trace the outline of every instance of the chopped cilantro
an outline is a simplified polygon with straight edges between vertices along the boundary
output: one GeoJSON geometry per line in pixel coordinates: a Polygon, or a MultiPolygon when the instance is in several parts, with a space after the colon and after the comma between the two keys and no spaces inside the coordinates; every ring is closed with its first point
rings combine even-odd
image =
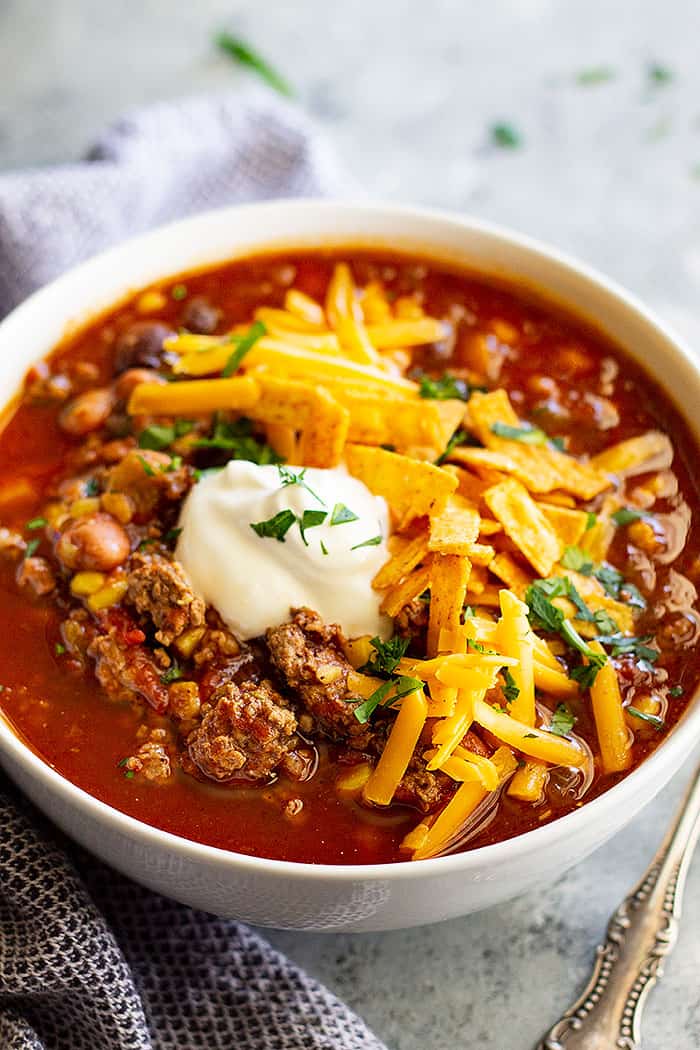
{"type": "Polygon", "coordinates": [[[56,642],[54,648],[55,654],[58,656],[65,654],[67,648],[61,642],[56,642]]]}
{"type": "Polygon", "coordinates": [[[139,460],[141,464],[146,475],[150,477],[156,477],[156,472],[143,456],[138,456],[139,460]]]}
{"type": "Polygon", "coordinates": [[[130,780],[134,778],[134,771],[130,769],[125,771],[124,775],[125,779],[129,779],[130,780]]]}
{"type": "Polygon", "coordinates": [[[576,720],[574,715],[566,704],[563,703],[558,705],[553,715],[549,728],[550,733],[560,736],[565,736],[570,733],[576,720]]]}
{"type": "Polygon", "coordinates": [[[455,432],[449,440],[444,450],[435,462],[438,465],[442,465],[449,457],[455,448],[459,445],[465,443],[468,436],[464,430],[458,429],[455,432]]]}
{"type": "Polygon", "coordinates": [[[182,531],[182,527],[173,527],[164,534],[163,539],[166,542],[171,542],[176,541],[179,537],[182,531]]]}
{"type": "Polygon", "coordinates": [[[171,290],[171,295],[172,299],[176,301],[180,301],[184,299],[188,294],[186,285],[182,283],[177,283],[171,290]]]}
{"type": "MultiPolygon", "coordinates": [[[[530,732],[523,735],[523,739],[537,739],[538,734],[530,732]]],[[[495,709],[499,710],[501,709],[497,708],[495,709]]]]}
{"type": "Polygon", "coordinates": [[[354,550],[360,549],[365,547],[376,546],[382,543],[382,536],[383,535],[379,534],[371,538],[355,545],[349,549],[354,550]]]}
{"type": "Polygon", "coordinates": [[[652,664],[657,660],[660,654],[658,650],[650,647],[646,643],[652,640],[653,635],[637,636],[626,636],[619,632],[599,636],[600,644],[611,647],[611,653],[612,657],[631,655],[637,659],[652,664]]]}
{"type": "Polygon", "coordinates": [[[493,434],[505,439],[514,440],[527,444],[534,445],[543,446],[547,444],[548,440],[546,433],[539,428],[532,426],[513,426],[500,422],[494,422],[490,428],[493,434]]]}
{"type": "Polygon", "coordinates": [[[419,393],[421,398],[441,400],[456,399],[468,401],[471,393],[474,388],[464,380],[445,372],[440,378],[434,378],[423,374],[420,378],[420,386],[419,393]]]}
{"type": "Polygon", "coordinates": [[[37,517],[32,519],[26,523],[26,529],[32,531],[42,528],[48,524],[47,519],[43,517],[37,517]]]}
{"type": "Polygon", "coordinates": [[[616,75],[615,71],[611,67],[602,65],[580,70],[576,75],[576,82],[582,86],[593,86],[608,82],[614,79],[616,75]]]}
{"type": "Polygon", "coordinates": [[[183,674],[182,671],[176,662],[173,662],[171,666],[160,675],[161,681],[166,685],[183,678],[183,674]]]}
{"type": "Polygon", "coordinates": [[[291,509],[286,509],[279,512],[271,518],[257,523],[250,523],[250,526],[257,535],[263,538],[275,538],[280,542],[284,542],[286,534],[296,521],[296,516],[291,509]]]}
{"type": "Polygon", "coordinates": [[[161,451],[169,447],[175,439],[175,429],[174,425],[156,423],[148,426],[138,435],[138,444],[140,448],[150,450],[161,451]]]}
{"type": "Polygon", "coordinates": [[[222,371],[222,376],[227,378],[233,375],[238,369],[244,357],[261,337],[266,334],[267,330],[264,324],[259,321],[255,321],[250,326],[246,332],[239,336],[232,336],[230,341],[236,343],[235,348],[226,362],[222,371]]]}
{"type": "Polygon", "coordinates": [[[505,698],[508,703],[511,703],[517,699],[520,694],[520,690],[509,668],[505,667],[503,671],[503,676],[505,681],[505,685],[502,690],[505,698]]]}
{"type": "Polygon", "coordinates": [[[634,717],[652,725],[658,730],[662,730],[665,724],[664,720],[659,716],[644,712],[630,705],[625,710],[634,717]]]}
{"type": "Polygon", "coordinates": [[[220,473],[219,472],[224,469],[221,465],[220,467],[202,468],[204,469],[196,468],[193,471],[193,476],[196,483],[209,476],[220,473]]]}
{"type": "Polygon", "coordinates": [[[591,529],[596,525],[597,521],[597,516],[594,512],[590,511],[587,514],[586,520],[585,531],[589,531],[591,529]]]}
{"type": "Polygon", "coordinates": [[[647,69],[648,80],[655,85],[665,85],[669,83],[673,80],[674,75],[671,69],[659,63],[651,63],[647,69]]]}
{"type": "Polygon", "coordinates": [[[327,556],[329,553],[328,549],[326,548],[325,544],[322,539],[320,542],[320,547],[322,552],[324,556],[327,556]]]}
{"type": "Polygon", "coordinates": [[[375,652],[366,663],[359,670],[363,672],[381,677],[393,675],[401,659],[405,655],[410,639],[396,635],[387,641],[382,641],[377,635],[369,641],[375,652]]]}
{"type": "Polygon", "coordinates": [[[87,480],[85,488],[85,493],[87,497],[96,497],[100,492],[100,486],[98,481],[96,478],[92,477],[87,480]]]}
{"type": "Polygon", "coordinates": [[[319,497],[315,491],[311,489],[304,479],[306,474],[307,468],[303,468],[296,473],[290,468],[282,465],[278,465],[278,471],[282,487],[293,485],[298,485],[303,488],[319,502],[323,506],[325,506],[324,501],[319,497]]]}
{"type": "Polygon", "coordinates": [[[624,526],[642,519],[647,519],[651,516],[641,509],[625,507],[618,510],[611,515],[611,517],[615,524],[619,526],[624,526]]]}
{"type": "Polygon", "coordinates": [[[24,557],[27,559],[32,557],[37,550],[41,542],[40,538],[36,537],[27,543],[27,545],[24,557]]]}
{"type": "Polygon", "coordinates": [[[229,451],[233,459],[250,461],[259,465],[278,464],[282,460],[271,447],[255,438],[252,433],[252,425],[250,420],[243,418],[230,422],[221,419],[217,416],[215,420],[213,432],[211,437],[198,439],[195,443],[195,448],[205,448],[229,451]]]}
{"type": "Polygon", "coordinates": [[[175,438],[179,438],[184,436],[191,432],[195,426],[195,422],[193,420],[183,419],[178,419],[175,421],[174,428],[175,438]]]}
{"type": "Polygon", "coordinates": [[[392,706],[394,702],[423,687],[422,681],[408,676],[401,676],[396,680],[386,681],[355,709],[354,715],[358,722],[363,724],[367,722],[378,705],[384,705],[393,687],[395,687],[395,692],[391,697],[388,706],[392,706]]]}
{"type": "Polygon", "coordinates": [[[682,686],[678,685],[669,689],[668,695],[671,697],[676,698],[680,697],[684,694],[684,690],[682,686]]]}
{"type": "Polygon", "coordinates": [[[577,682],[582,690],[586,690],[590,689],[597,675],[600,665],[592,663],[582,664],[571,669],[570,673],[570,677],[577,682]]]}
{"type": "Polygon", "coordinates": [[[577,677],[575,672],[579,672],[580,676],[589,684],[606,661],[606,657],[594,651],[580,635],[561,610],[552,603],[551,597],[564,595],[571,598],[567,580],[552,578],[533,582],[526,592],[526,601],[530,610],[531,625],[559,634],[570,646],[578,651],[588,660],[588,664],[582,668],[575,668],[571,677],[577,677]]]}
{"type": "Polygon", "coordinates": [[[593,563],[589,555],[578,547],[574,546],[567,546],[561,559],[561,563],[564,567],[580,573],[584,575],[590,575],[593,570],[593,563]]]}
{"type": "Polygon", "coordinates": [[[499,122],[492,125],[490,129],[491,140],[497,146],[503,148],[518,148],[522,143],[522,138],[518,131],[512,124],[504,122],[499,122]]]}
{"type": "Polygon", "coordinates": [[[281,94],[292,97],[293,92],[288,82],[249,45],[241,39],[226,32],[221,32],[215,36],[215,43],[218,48],[238,63],[254,72],[270,86],[281,94]]]}
{"type": "Polygon", "coordinates": [[[125,767],[129,757],[125,757],[123,758],[117,762],[117,768],[121,768],[125,767]]]}
{"type": "Polygon", "coordinates": [[[329,526],[334,526],[359,520],[359,517],[343,503],[336,503],[333,508],[330,518],[329,526]]]}
{"type": "Polygon", "coordinates": [[[308,546],[308,542],[306,538],[306,530],[321,525],[325,520],[327,516],[327,512],[322,510],[307,509],[303,511],[302,517],[298,519],[301,536],[305,545],[308,546]]]}

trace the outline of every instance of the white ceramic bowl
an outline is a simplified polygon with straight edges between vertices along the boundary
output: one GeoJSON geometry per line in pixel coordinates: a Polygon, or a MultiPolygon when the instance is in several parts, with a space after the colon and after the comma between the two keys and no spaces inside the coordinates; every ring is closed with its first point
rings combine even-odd
{"type": "MultiPolygon", "coordinates": [[[[101,803],[60,776],[30,751],[0,717],[0,761],[13,779],[64,831],[123,873],[157,891],[208,911],[261,924],[312,930],[370,930],[400,928],[449,918],[485,908],[558,876],[616,833],[663,787],[700,737],[700,705],[694,701],[685,717],[650,758],[610,791],[557,821],[506,842],[435,860],[370,866],[308,865],[247,857],[198,844],[148,826],[101,803]]],[[[529,239],[469,219],[408,208],[315,202],[276,202],[207,213],[161,229],[120,246],[80,266],[31,297],[0,325],[0,404],[12,399],[29,364],[47,353],[70,329],[146,284],[193,269],[270,248],[357,245],[417,250],[433,258],[529,285],[600,326],[648,369],[681,409],[697,434],[697,407],[700,402],[700,372],[688,349],[640,304],[601,275],[529,239]]]]}

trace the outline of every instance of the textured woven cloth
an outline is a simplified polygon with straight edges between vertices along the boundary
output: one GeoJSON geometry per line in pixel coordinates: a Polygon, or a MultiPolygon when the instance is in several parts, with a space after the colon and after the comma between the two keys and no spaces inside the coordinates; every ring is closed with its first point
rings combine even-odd
{"type": "MultiPolygon", "coordinates": [[[[349,1009],[245,926],[198,913],[142,889],[79,851],[48,825],[0,774],[0,1049],[9,1050],[323,1050],[381,1050],[381,1045],[349,1009]]],[[[0,176],[0,314],[66,267],[117,240],[161,222],[208,207],[269,197],[320,194],[338,189],[338,178],[323,146],[296,110],[263,92],[151,107],[110,128],[82,165],[0,176]]]]}

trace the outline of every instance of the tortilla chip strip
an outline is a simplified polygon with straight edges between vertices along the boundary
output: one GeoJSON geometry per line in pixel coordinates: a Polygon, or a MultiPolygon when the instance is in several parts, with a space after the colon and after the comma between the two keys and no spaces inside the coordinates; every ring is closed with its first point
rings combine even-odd
{"type": "Polygon", "coordinates": [[[247,414],[260,400],[261,389],[256,380],[249,377],[238,376],[228,379],[186,381],[175,383],[143,383],[134,388],[129,401],[127,411],[131,414],[175,415],[186,414],[198,415],[224,409],[247,414]]]}
{"type": "Polygon", "coordinates": [[[431,570],[428,565],[415,570],[402,580],[403,581],[386,591],[381,604],[381,611],[392,617],[396,617],[403,608],[429,588],[431,576],[431,570]]]}
{"type": "Polygon", "coordinates": [[[488,567],[495,556],[496,552],[492,546],[479,543],[475,543],[468,548],[467,555],[473,565],[488,567]]]}
{"type": "Polygon", "coordinates": [[[372,585],[375,589],[380,590],[397,584],[408,575],[421,563],[428,553],[428,537],[426,533],[422,533],[400,547],[382,567],[372,581],[372,585]]]}
{"type": "Polygon", "coordinates": [[[492,428],[495,423],[501,423],[518,428],[523,425],[513,409],[506,391],[499,389],[488,393],[474,393],[468,404],[467,423],[486,448],[504,454],[512,461],[514,468],[511,472],[532,492],[547,492],[557,489],[572,493],[582,499],[590,499],[609,486],[609,481],[605,475],[589,465],[578,462],[575,458],[548,446],[525,444],[517,440],[507,439],[494,434],[492,428]]]}
{"type": "Polygon", "coordinates": [[[427,656],[437,656],[439,634],[441,630],[459,626],[464,605],[471,566],[469,559],[458,555],[446,554],[433,554],[430,561],[430,587],[431,595],[427,641],[427,656]]]}
{"type": "Polygon", "coordinates": [[[365,483],[374,494],[385,498],[401,524],[423,515],[436,516],[444,510],[448,498],[457,487],[457,481],[451,474],[429,463],[413,459],[375,447],[353,444],[348,444],[345,449],[346,464],[350,473],[365,483]]]}
{"type": "Polygon", "coordinates": [[[402,454],[414,446],[424,446],[434,451],[433,458],[444,449],[453,433],[461,423],[465,408],[461,401],[453,400],[437,401],[409,400],[366,389],[362,391],[340,383],[333,386],[331,391],[336,399],[350,411],[350,428],[348,438],[351,442],[370,445],[393,445],[402,454]]]}
{"type": "Polygon", "coordinates": [[[336,466],[341,460],[349,425],[349,413],[326,390],[299,381],[261,376],[257,380],[261,389],[261,400],[247,413],[251,418],[261,422],[298,427],[301,431],[299,454],[302,465],[324,468],[336,466]]]}
{"type": "Polygon", "coordinates": [[[599,563],[606,561],[609,548],[615,536],[616,526],[611,516],[620,506],[620,502],[615,496],[609,496],[604,499],[601,507],[591,528],[586,531],[579,544],[581,548],[590,556],[592,561],[599,563]]]}
{"type": "Polygon", "coordinates": [[[562,546],[556,534],[538,506],[532,499],[523,485],[512,479],[490,488],[484,495],[485,501],[494,515],[502,523],[506,533],[542,577],[549,576],[553,567],[560,559],[562,552],[562,546]]]}
{"type": "Polygon", "coordinates": [[[506,584],[509,589],[519,598],[523,599],[527,589],[533,581],[533,576],[526,571],[515,559],[512,555],[506,552],[498,552],[488,565],[491,572],[506,584]]]}
{"type": "Polygon", "coordinates": [[[563,547],[572,546],[577,546],[587,530],[588,516],[586,512],[549,504],[540,501],[538,504],[542,512],[556,532],[563,547]]]}
{"type": "Polygon", "coordinates": [[[596,469],[604,473],[624,477],[653,470],[667,469],[671,465],[673,458],[673,447],[667,435],[659,431],[650,431],[642,435],[627,440],[612,446],[592,458],[591,465],[596,469]]]}
{"type": "Polygon", "coordinates": [[[480,516],[478,511],[473,505],[456,493],[448,498],[445,508],[441,514],[431,519],[430,524],[429,550],[439,553],[468,556],[470,550],[479,538],[480,516]]]}

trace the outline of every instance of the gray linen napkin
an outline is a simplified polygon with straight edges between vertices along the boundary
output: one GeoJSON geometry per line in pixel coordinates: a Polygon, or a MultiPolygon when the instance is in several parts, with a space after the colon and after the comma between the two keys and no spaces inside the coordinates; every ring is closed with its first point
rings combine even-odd
{"type": "MultiPolygon", "coordinates": [[[[382,1050],[381,1044],[349,1009],[245,926],[188,909],[145,890],[90,858],[51,828],[0,774],[0,1046],[5,1050],[354,1050],[382,1050]]],[[[59,272],[107,245],[159,223],[209,207],[277,196],[318,195],[338,190],[339,178],[317,135],[295,108],[261,91],[154,106],[127,117],[106,132],[83,164],[0,176],[0,315],[59,272]]]]}

